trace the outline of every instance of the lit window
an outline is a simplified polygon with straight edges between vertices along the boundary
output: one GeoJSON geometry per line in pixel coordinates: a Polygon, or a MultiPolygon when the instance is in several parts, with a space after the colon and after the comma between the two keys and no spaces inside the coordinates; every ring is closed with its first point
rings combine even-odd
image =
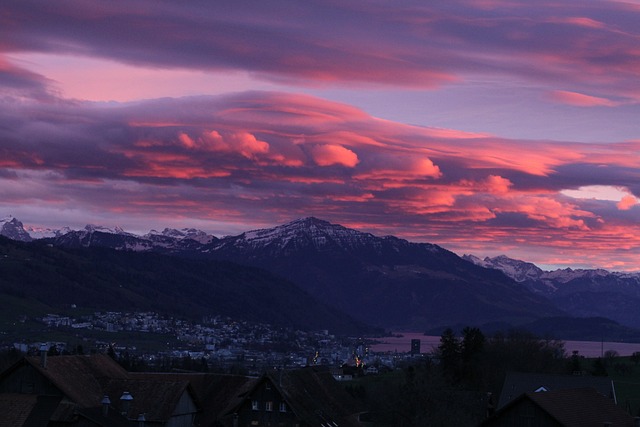
{"type": "Polygon", "coordinates": [[[266,402],[265,403],[265,410],[268,411],[273,411],[273,402],[269,401],[268,401],[266,402]]]}
{"type": "Polygon", "coordinates": [[[287,412],[286,404],[283,402],[282,401],[279,405],[279,411],[282,412],[287,412]]]}
{"type": "Polygon", "coordinates": [[[259,402],[257,400],[253,400],[252,403],[252,410],[259,410],[259,402]]]}

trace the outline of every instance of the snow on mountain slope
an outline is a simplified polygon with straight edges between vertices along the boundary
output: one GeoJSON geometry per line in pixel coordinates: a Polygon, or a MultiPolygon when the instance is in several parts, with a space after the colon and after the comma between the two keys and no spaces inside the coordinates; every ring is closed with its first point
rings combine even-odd
{"type": "Polygon", "coordinates": [[[72,231],[69,227],[64,227],[60,229],[40,228],[28,226],[26,229],[27,233],[31,236],[31,238],[35,240],[45,238],[59,237],[72,231]]]}
{"type": "Polygon", "coordinates": [[[26,232],[22,223],[22,222],[11,216],[10,216],[0,219],[0,235],[8,238],[14,240],[27,242],[32,240],[31,236],[26,232]]]}
{"type": "MultiPolygon", "coordinates": [[[[209,247],[206,252],[229,250],[234,247],[237,251],[254,250],[267,250],[271,253],[278,253],[287,254],[306,249],[312,249],[319,252],[342,250],[347,251],[355,251],[365,248],[369,250],[381,250],[383,246],[392,247],[399,253],[401,246],[416,245],[405,240],[391,236],[377,237],[369,233],[362,232],[313,217],[308,217],[295,220],[285,224],[267,229],[251,230],[237,236],[225,237],[209,247]]],[[[425,243],[420,246],[435,252],[445,250],[435,245],[425,243]]]]}
{"type": "Polygon", "coordinates": [[[602,269],[573,269],[569,268],[550,271],[545,271],[531,263],[519,260],[512,259],[503,255],[491,258],[489,257],[482,259],[472,255],[463,255],[463,258],[478,265],[488,268],[498,269],[511,278],[518,282],[526,282],[542,284],[549,288],[550,291],[556,291],[560,285],[579,279],[597,280],[600,279],[623,279],[640,280],[640,273],[634,273],[612,272],[602,269]]]}
{"type": "Polygon", "coordinates": [[[206,244],[216,240],[215,236],[205,233],[204,231],[193,228],[186,228],[178,229],[166,228],[161,232],[153,230],[141,237],[155,240],[159,237],[164,237],[179,240],[190,239],[202,244],[206,244]]]}

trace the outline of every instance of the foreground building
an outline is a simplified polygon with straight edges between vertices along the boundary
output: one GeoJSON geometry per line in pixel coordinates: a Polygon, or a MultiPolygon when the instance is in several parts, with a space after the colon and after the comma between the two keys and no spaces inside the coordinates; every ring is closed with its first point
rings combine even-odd
{"type": "Polygon", "coordinates": [[[550,391],[542,391],[525,393],[512,400],[490,417],[481,423],[480,427],[502,427],[519,426],[552,427],[640,427],[638,420],[632,417],[618,406],[609,398],[601,394],[593,388],[580,388],[578,389],[562,389],[550,391]]]}
{"type": "Polygon", "coordinates": [[[93,427],[128,426],[144,427],[283,426],[295,427],[312,426],[360,426],[358,419],[362,410],[355,400],[335,381],[329,371],[313,368],[268,373],[258,378],[241,376],[197,373],[128,373],[107,355],[85,355],[46,357],[32,357],[24,358],[0,374],[0,425],[32,427],[66,426],[93,427]]]}

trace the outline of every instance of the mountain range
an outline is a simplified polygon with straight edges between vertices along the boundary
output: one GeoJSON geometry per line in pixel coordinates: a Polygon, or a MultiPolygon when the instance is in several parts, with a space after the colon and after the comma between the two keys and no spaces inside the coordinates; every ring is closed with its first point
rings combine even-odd
{"type": "Polygon", "coordinates": [[[114,249],[123,253],[142,252],[206,263],[223,261],[260,270],[291,283],[324,305],[348,314],[362,323],[392,330],[427,330],[453,325],[525,325],[543,318],[588,317],[605,317],[631,327],[640,327],[640,316],[635,313],[636,299],[640,302],[640,274],[628,274],[594,270],[560,270],[547,273],[532,264],[503,257],[480,259],[470,255],[460,256],[434,244],[411,242],[391,236],[379,237],[311,217],[297,220],[273,228],[249,231],[239,235],[218,238],[193,229],[155,231],[139,236],[116,229],[88,226],[81,230],[52,231],[50,237],[34,239],[14,217],[2,222],[0,233],[15,240],[33,240],[32,245],[51,246],[64,250],[79,250],[93,248],[114,249]]]}
{"type": "Polygon", "coordinates": [[[534,293],[545,297],[571,315],[579,317],[605,317],[635,328],[640,328],[640,273],[611,272],[601,269],[560,269],[552,271],[544,271],[533,264],[524,261],[516,260],[503,256],[480,259],[471,255],[464,255],[463,258],[481,266],[499,270],[534,293]]]}

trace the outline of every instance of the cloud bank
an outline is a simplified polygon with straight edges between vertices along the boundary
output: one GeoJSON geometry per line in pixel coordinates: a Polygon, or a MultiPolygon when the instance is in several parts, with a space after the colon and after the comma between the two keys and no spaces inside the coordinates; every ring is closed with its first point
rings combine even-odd
{"type": "MultiPolygon", "coordinates": [[[[545,3],[459,0],[443,3],[407,2],[253,1],[176,3],[164,0],[131,2],[7,0],[0,15],[0,209],[34,225],[79,225],[79,221],[117,223],[141,232],[153,227],[193,225],[221,234],[280,223],[302,216],[313,215],[378,234],[394,234],[414,240],[434,242],[456,251],[492,255],[503,253],[544,264],[635,270],[640,249],[640,130],[626,124],[633,138],[582,143],[564,139],[506,138],[492,132],[410,125],[407,120],[383,120],[350,103],[316,95],[321,90],[367,95],[381,104],[419,93],[451,94],[448,88],[489,87],[483,93],[513,87],[543,107],[531,116],[539,128],[569,112],[587,127],[594,117],[605,124],[617,114],[637,118],[640,74],[640,7],[631,2],[571,0],[545,3]],[[228,77],[229,88],[238,82],[271,85],[279,90],[243,90],[227,93],[224,79],[192,96],[164,96],[160,86],[143,99],[126,102],[93,102],[102,87],[94,83],[86,95],[64,96],[69,84],[49,78],[56,66],[77,77],[72,61],[60,65],[61,58],[108,60],[114,67],[98,76],[124,79],[133,68],[151,80],[169,69],[174,77],[196,72],[228,77]],[[602,187],[610,196],[585,196],[584,188],[602,187]],[[35,55],[42,55],[44,65],[34,67],[35,55]]],[[[464,119],[498,107],[462,97],[459,105],[473,104],[475,109],[455,110],[464,119]]],[[[108,92],[96,98],[110,99],[108,92]]]]}
{"type": "Polygon", "coordinates": [[[415,240],[434,241],[457,250],[473,240],[496,251],[526,245],[561,249],[569,262],[579,262],[578,254],[594,250],[594,242],[607,254],[609,266],[630,265],[640,244],[635,197],[639,190],[640,157],[628,155],[640,149],[640,143],[583,144],[567,142],[509,140],[482,134],[458,133],[379,120],[349,106],[307,96],[268,92],[248,92],[221,96],[205,96],[106,104],[68,101],[3,103],[0,115],[0,147],[2,171],[0,197],[5,208],[34,203],[50,211],[63,211],[69,206],[95,214],[115,217],[151,217],[158,223],[164,218],[187,218],[234,223],[275,224],[300,216],[315,215],[380,233],[400,234],[415,240]],[[628,196],[616,201],[570,197],[560,191],[611,182],[628,189],[628,196]]]}

